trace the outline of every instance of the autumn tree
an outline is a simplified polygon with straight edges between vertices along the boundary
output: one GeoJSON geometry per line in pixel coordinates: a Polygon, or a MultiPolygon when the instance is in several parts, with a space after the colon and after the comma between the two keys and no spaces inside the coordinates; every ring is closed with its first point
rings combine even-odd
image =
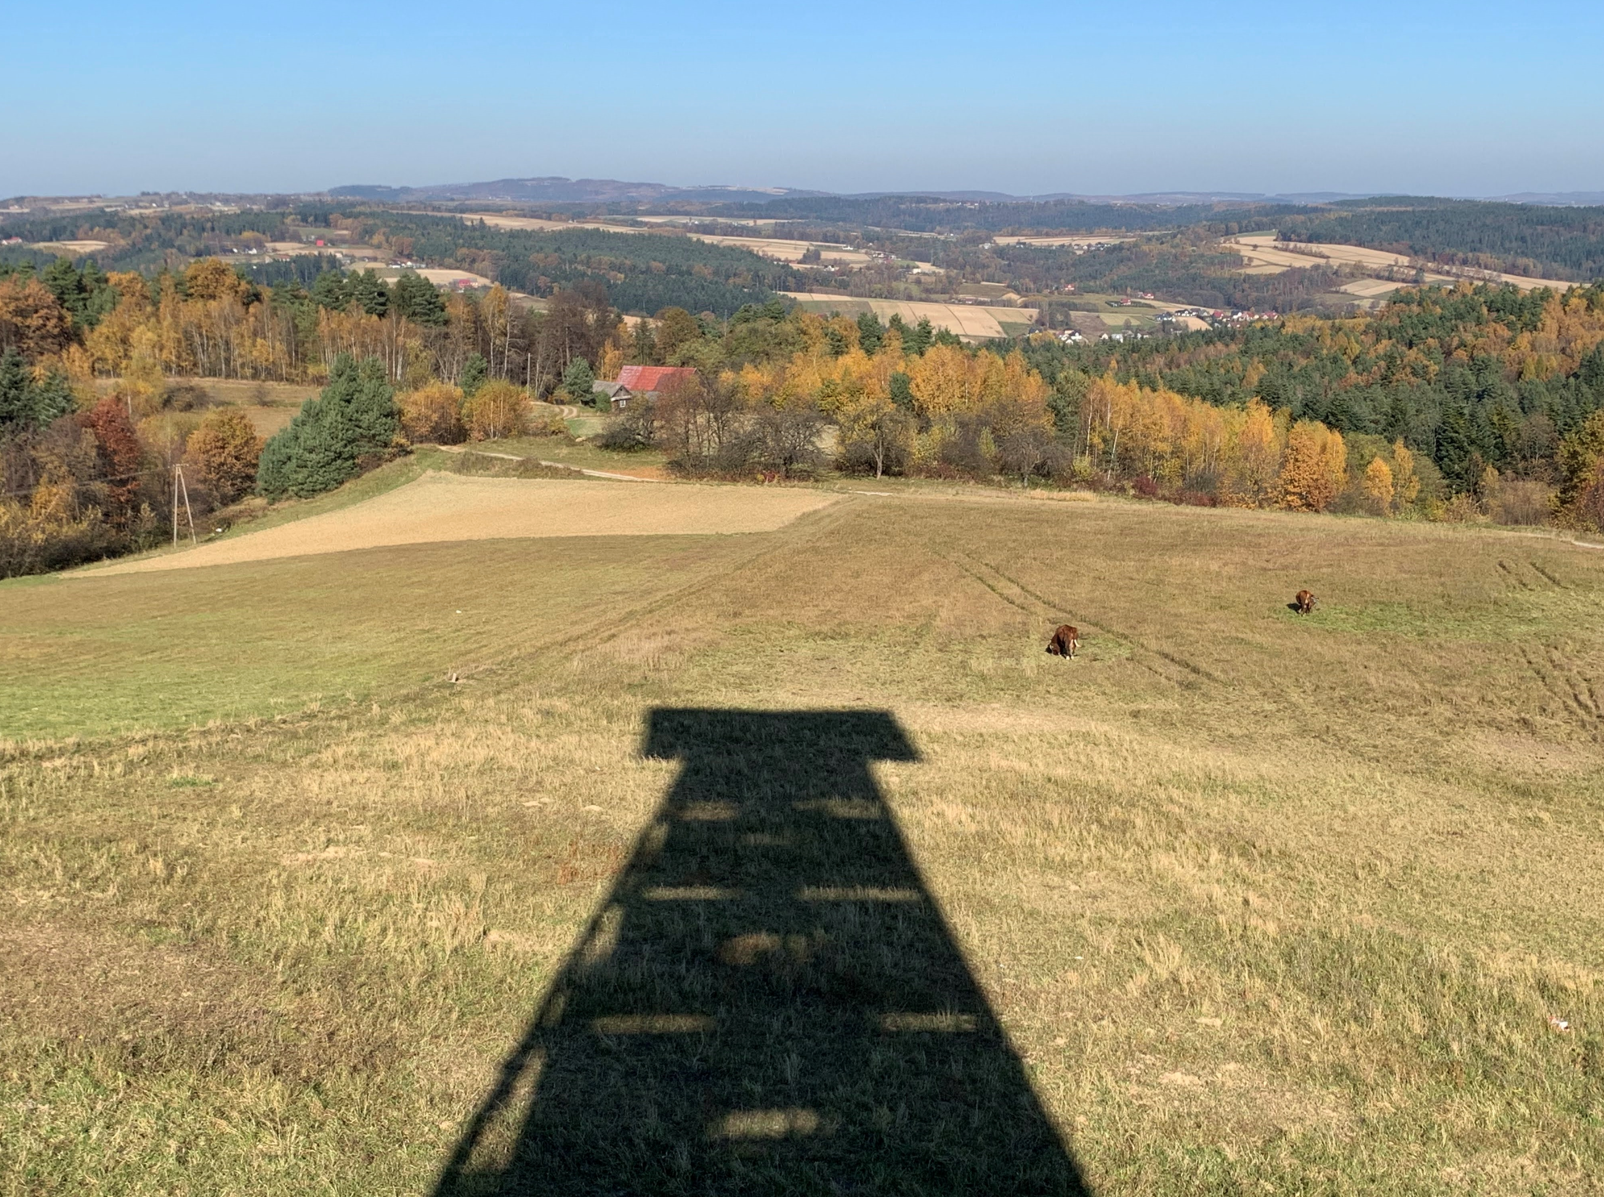
{"type": "Polygon", "coordinates": [[[520,435],[528,429],[529,401],[524,389],[504,380],[497,379],[484,383],[464,405],[463,418],[469,435],[476,441],[502,438],[520,435]]]}
{"type": "Polygon", "coordinates": [[[1341,434],[1318,422],[1305,420],[1294,424],[1289,433],[1280,477],[1282,506],[1292,510],[1324,511],[1347,485],[1346,451],[1341,434]]]}
{"type": "Polygon", "coordinates": [[[94,436],[97,477],[93,480],[102,488],[103,504],[108,519],[114,527],[126,528],[133,520],[144,478],[145,465],[143,448],[127,415],[125,406],[114,397],[108,397],[78,417],[79,424],[94,436]]]}
{"type": "Polygon", "coordinates": [[[52,293],[37,279],[13,277],[0,279],[0,350],[15,348],[25,357],[33,360],[62,351],[73,339],[72,317],[52,293]]]}
{"type": "Polygon", "coordinates": [[[1382,457],[1378,456],[1370,461],[1365,470],[1362,483],[1363,493],[1372,510],[1377,514],[1385,516],[1390,513],[1394,497],[1394,473],[1382,457]]]}
{"type": "Polygon", "coordinates": [[[1401,508],[1413,505],[1419,495],[1421,484],[1414,465],[1414,455],[1399,438],[1392,447],[1393,461],[1393,480],[1395,501],[1401,508]]]}
{"type": "Polygon", "coordinates": [[[462,418],[463,395],[461,389],[442,383],[425,385],[399,396],[402,431],[411,443],[459,444],[465,439],[466,433],[462,418]]]}
{"type": "Polygon", "coordinates": [[[658,359],[667,364],[675,364],[674,357],[679,350],[702,338],[701,325],[692,314],[680,307],[669,307],[657,312],[657,327],[655,331],[655,352],[658,359]]]}
{"type": "Polygon", "coordinates": [[[192,464],[196,479],[207,490],[218,505],[235,503],[253,488],[264,443],[253,427],[247,414],[239,407],[221,407],[208,412],[198,427],[189,437],[185,447],[186,460],[192,464]]]}

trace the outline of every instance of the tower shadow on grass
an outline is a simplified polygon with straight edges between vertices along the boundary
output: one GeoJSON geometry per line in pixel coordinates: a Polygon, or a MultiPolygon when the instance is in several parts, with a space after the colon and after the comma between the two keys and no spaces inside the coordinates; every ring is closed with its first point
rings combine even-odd
{"type": "Polygon", "coordinates": [[[603,1197],[614,1194],[1081,1194],[1087,1191],[931,897],[870,771],[874,760],[915,760],[916,754],[895,719],[885,712],[658,709],[649,716],[644,755],[683,761],[682,769],[611,893],[565,964],[444,1169],[435,1197],[509,1193],[603,1197]]]}

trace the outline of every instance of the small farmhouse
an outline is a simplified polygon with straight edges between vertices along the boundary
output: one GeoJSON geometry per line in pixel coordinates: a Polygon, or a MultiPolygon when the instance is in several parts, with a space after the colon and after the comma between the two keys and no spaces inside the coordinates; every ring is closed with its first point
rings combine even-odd
{"type": "Polygon", "coordinates": [[[677,380],[692,380],[696,371],[688,367],[627,366],[621,368],[617,382],[628,389],[635,396],[654,396],[677,380]]]}
{"type": "Polygon", "coordinates": [[[630,389],[621,382],[596,380],[592,386],[593,394],[606,397],[610,402],[611,410],[617,411],[625,410],[633,394],[630,389]]]}

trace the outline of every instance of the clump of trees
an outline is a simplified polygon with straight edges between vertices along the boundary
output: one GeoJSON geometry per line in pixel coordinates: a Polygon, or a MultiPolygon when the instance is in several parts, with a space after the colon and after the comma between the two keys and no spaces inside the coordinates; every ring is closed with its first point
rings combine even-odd
{"type": "Polygon", "coordinates": [[[400,447],[401,414],[381,360],[372,357],[359,362],[344,355],[333,362],[329,382],[318,397],[308,400],[290,424],[268,441],[261,454],[257,477],[257,490],[269,497],[288,495],[305,498],[333,488],[383,460],[385,456],[400,447]]]}

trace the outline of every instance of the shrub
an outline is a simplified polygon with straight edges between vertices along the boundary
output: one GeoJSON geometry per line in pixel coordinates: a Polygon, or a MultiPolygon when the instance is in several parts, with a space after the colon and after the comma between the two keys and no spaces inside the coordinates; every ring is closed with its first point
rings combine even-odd
{"type": "Polygon", "coordinates": [[[459,444],[467,437],[462,417],[463,395],[459,388],[443,383],[434,383],[398,396],[402,433],[413,443],[459,444]]]}
{"type": "Polygon", "coordinates": [[[526,432],[530,414],[528,397],[524,389],[504,380],[493,380],[483,384],[464,405],[463,416],[470,437],[475,441],[516,436],[526,432]]]}
{"type": "Polygon", "coordinates": [[[1490,488],[1485,500],[1489,514],[1495,523],[1506,525],[1537,526],[1548,522],[1554,511],[1554,489],[1541,481],[1505,478],[1501,478],[1495,488],[1490,488]]]}
{"type": "Polygon", "coordinates": [[[655,444],[658,436],[658,422],[655,404],[643,398],[637,398],[618,416],[611,421],[598,439],[600,447],[617,451],[637,451],[649,448],[655,444]]]}

